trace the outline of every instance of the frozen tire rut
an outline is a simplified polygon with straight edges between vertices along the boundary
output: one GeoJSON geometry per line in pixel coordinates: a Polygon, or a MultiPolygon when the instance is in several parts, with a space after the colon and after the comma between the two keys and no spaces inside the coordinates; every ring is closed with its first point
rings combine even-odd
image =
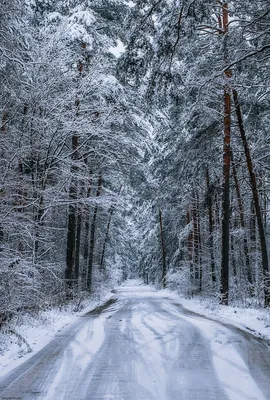
{"type": "Polygon", "coordinates": [[[149,289],[130,285],[120,289],[115,300],[111,300],[94,312],[87,314],[74,324],[60,332],[50,344],[19,367],[0,380],[0,399],[51,400],[104,400],[108,399],[121,400],[266,400],[270,398],[270,351],[265,343],[232,327],[209,320],[193,313],[189,313],[178,304],[149,289]]]}

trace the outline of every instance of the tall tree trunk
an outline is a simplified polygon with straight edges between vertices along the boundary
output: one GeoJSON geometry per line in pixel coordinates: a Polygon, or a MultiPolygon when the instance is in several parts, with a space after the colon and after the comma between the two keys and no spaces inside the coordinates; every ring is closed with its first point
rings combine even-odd
{"type": "Polygon", "coordinates": [[[8,113],[8,111],[4,109],[2,113],[2,118],[1,131],[5,133],[7,130],[8,113]]]}
{"type": "MultiPolygon", "coordinates": [[[[23,212],[23,207],[25,204],[25,200],[27,195],[25,189],[24,191],[23,174],[23,163],[21,158],[20,156],[18,163],[19,182],[18,197],[18,212],[21,213],[23,212]]],[[[26,118],[28,111],[28,107],[26,104],[23,109],[22,128],[22,133],[24,132],[26,123],[26,118]]],[[[21,254],[23,253],[24,247],[23,243],[20,236],[19,240],[18,249],[21,254]]]]}
{"type": "Polygon", "coordinates": [[[256,176],[254,170],[253,163],[251,157],[250,151],[244,127],[241,109],[238,99],[238,94],[236,90],[233,90],[233,95],[239,129],[244,149],[247,165],[249,173],[252,191],[255,210],[257,221],[259,235],[261,248],[262,262],[264,281],[264,303],[266,307],[270,305],[270,288],[269,275],[268,256],[266,242],[265,233],[258,192],[256,176]]]}
{"type": "MultiPolygon", "coordinates": [[[[187,248],[187,258],[191,263],[193,256],[193,229],[191,232],[191,229],[188,235],[186,244],[187,248]]],[[[189,225],[191,222],[191,217],[189,207],[186,212],[186,225],[189,225]]]]}
{"type": "Polygon", "coordinates": [[[40,232],[41,228],[43,225],[43,219],[42,219],[44,212],[44,200],[43,195],[40,195],[40,197],[38,203],[38,207],[36,211],[35,220],[35,230],[34,249],[34,258],[35,260],[38,256],[38,254],[40,246],[40,232]]]}
{"type": "MultiPolygon", "coordinates": [[[[228,305],[229,279],[229,263],[230,241],[230,164],[231,158],[230,160],[231,151],[230,153],[231,133],[231,107],[230,88],[230,84],[226,82],[224,89],[224,130],[223,153],[223,174],[222,197],[222,246],[221,269],[221,277],[220,300],[221,304],[228,305]]],[[[222,5],[223,29],[224,35],[227,35],[228,31],[228,4],[227,2],[222,5]]],[[[226,69],[225,74],[226,79],[231,78],[231,71],[226,69]]],[[[225,62],[227,57],[225,48],[224,53],[225,62]]]]}
{"type": "Polygon", "coordinates": [[[210,182],[209,171],[207,168],[206,173],[206,182],[208,195],[207,196],[208,216],[209,236],[209,247],[210,251],[211,267],[211,278],[213,283],[217,282],[216,281],[216,277],[215,262],[214,255],[213,234],[213,221],[212,200],[212,195],[210,187],[210,182]]]}
{"type": "MultiPolygon", "coordinates": [[[[80,263],[81,240],[82,230],[82,217],[83,205],[81,201],[81,199],[79,203],[79,200],[77,204],[76,215],[76,234],[75,255],[75,278],[78,284],[78,285],[82,283],[82,274],[81,272],[83,268],[81,268],[80,263]]],[[[78,181],[78,185],[77,192],[79,193],[80,199],[84,197],[85,193],[85,184],[83,180],[82,181],[78,181]]]]}
{"type": "MultiPolygon", "coordinates": [[[[250,249],[251,259],[252,264],[256,265],[257,263],[257,255],[258,251],[257,240],[256,219],[256,215],[253,198],[250,205],[250,215],[249,222],[250,242],[250,246],[249,244],[250,249]]],[[[254,273],[254,280],[257,280],[258,276],[255,273],[259,271],[255,270],[254,273]]]]}
{"type": "Polygon", "coordinates": [[[194,267],[195,271],[194,270],[196,285],[200,284],[199,283],[200,278],[199,263],[199,247],[198,226],[197,205],[197,193],[194,193],[193,204],[192,209],[193,229],[193,248],[194,260],[193,258],[194,263],[194,267]]]}
{"type": "MultiPolygon", "coordinates": [[[[89,205],[86,205],[85,209],[85,213],[84,236],[83,257],[83,264],[82,283],[84,288],[86,289],[87,287],[87,273],[88,267],[89,247],[90,226],[90,209],[89,205]]],[[[92,183],[90,179],[89,181],[89,185],[87,191],[87,198],[90,198],[92,186],[92,183]]]]}
{"type": "MultiPolygon", "coordinates": [[[[91,224],[90,234],[89,255],[88,263],[87,280],[87,287],[90,292],[91,292],[92,280],[93,266],[95,243],[96,223],[98,211],[98,205],[96,204],[94,209],[93,216],[91,224]]],[[[98,186],[96,196],[97,198],[100,197],[102,189],[102,175],[100,174],[98,182],[98,186]]]]}
{"type": "MultiPolygon", "coordinates": [[[[236,283],[239,276],[239,275],[237,271],[236,254],[236,250],[234,234],[230,233],[230,260],[231,274],[235,277],[235,281],[236,283]]],[[[233,209],[234,196],[232,192],[230,195],[231,198],[230,203],[230,232],[232,232],[239,227],[236,219],[233,215],[232,209],[233,209]]],[[[238,272],[239,270],[241,268],[238,268],[238,272]]]]}
{"type": "MultiPolygon", "coordinates": [[[[72,285],[72,280],[78,276],[78,265],[76,265],[76,245],[77,223],[77,208],[74,203],[77,199],[78,195],[77,186],[77,180],[76,176],[72,176],[69,194],[69,201],[70,201],[68,217],[68,231],[67,244],[66,267],[66,278],[68,286],[71,287],[72,285]]],[[[72,138],[72,156],[71,175],[75,175],[78,170],[76,163],[79,158],[78,148],[79,144],[79,134],[74,134],[72,138]]],[[[82,61],[79,61],[77,68],[79,72],[78,79],[78,91],[79,89],[79,83],[82,76],[83,70],[83,65],[82,61]]],[[[76,115],[77,119],[80,114],[81,101],[79,97],[75,99],[76,115]]],[[[80,231],[79,236],[77,245],[79,245],[80,239],[80,231]]],[[[82,46],[84,47],[84,43],[82,46]]],[[[81,224],[80,222],[79,228],[81,224]]]]}
{"type": "Polygon", "coordinates": [[[161,242],[162,260],[162,287],[165,288],[166,288],[166,283],[167,285],[166,278],[167,269],[166,266],[166,253],[164,236],[163,219],[161,210],[159,210],[159,218],[160,228],[161,242]]]}
{"type": "Polygon", "coordinates": [[[79,280],[80,262],[80,257],[81,233],[82,219],[81,208],[78,204],[77,209],[76,233],[75,253],[75,279],[79,284],[79,280]]]}
{"type": "MultiPolygon", "coordinates": [[[[74,276],[75,251],[76,241],[76,207],[75,203],[77,199],[77,190],[76,177],[72,176],[69,192],[69,199],[68,222],[67,248],[66,257],[66,271],[65,276],[68,286],[71,287],[74,276]]],[[[73,149],[72,159],[73,163],[71,167],[71,175],[75,174],[77,170],[75,163],[78,158],[77,150],[79,142],[78,135],[73,135],[72,140],[72,151],[73,149]]]]}
{"type": "MultiPolygon", "coordinates": [[[[193,264],[193,229],[188,233],[187,242],[187,258],[189,262],[190,281],[191,285],[192,284],[194,283],[193,264]]],[[[191,222],[191,215],[189,207],[186,212],[186,223],[188,226],[191,222]]]]}
{"type": "Polygon", "coordinates": [[[237,270],[236,265],[235,250],[235,246],[234,239],[231,235],[230,242],[231,258],[232,269],[232,273],[235,278],[237,278],[237,270]]]}
{"type": "Polygon", "coordinates": [[[201,232],[201,227],[200,208],[199,196],[197,193],[196,209],[197,207],[197,225],[198,243],[198,250],[199,274],[199,290],[201,293],[202,289],[202,277],[203,279],[202,272],[202,251],[201,232]]]}
{"type": "Polygon", "coordinates": [[[232,170],[235,186],[237,198],[240,220],[240,226],[243,228],[244,232],[244,240],[243,238],[245,260],[246,266],[246,275],[249,283],[252,284],[253,282],[251,268],[247,238],[245,227],[244,210],[242,198],[240,190],[239,182],[238,177],[236,166],[234,161],[233,152],[231,152],[232,170]]]}
{"type": "Polygon", "coordinates": [[[113,207],[111,207],[109,211],[109,216],[106,228],[105,237],[103,245],[101,258],[100,263],[100,267],[103,268],[104,264],[105,253],[106,247],[108,241],[109,235],[109,233],[111,222],[112,217],[113,213],[113,207]]]}
{"type": "MultiPolygon", "coordinates": [[[[101,268],[103,268],[104,262],[105,252],[109,236],[109,234],[111,222],[112,217],[114,209],[113,210],[113,206],[111,206],[109,212],[109,216],[106,229],[105,237],[103,245],[101,259],[100,264],[101,268]]],[[[119,195],[120,195],[122,190],[122,186],[121,186],[119,191],[119,195]]]]}

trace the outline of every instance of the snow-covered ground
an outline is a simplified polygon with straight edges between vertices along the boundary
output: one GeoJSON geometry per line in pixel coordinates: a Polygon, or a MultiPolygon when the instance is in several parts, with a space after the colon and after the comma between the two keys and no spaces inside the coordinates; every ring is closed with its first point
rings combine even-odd
{"type": "Polygon", "coordinates": [[[73,311],[76,308],[74,304],[60,308],[62,309],[57,308],[41,312],[35,315],[25,315],[21,321],[15,326],[15,322],[12,322],[12,325],[2,332],[0,332],[0,376],[5,374],[31,357],[43,348],[64,328],[75,322],[83,315],[106,301],[113,296],[112,293],[105,294],[100,301],[87,300],[82,303],[82,310],[78,312],[73,311]],[[18,335],[11,334],[10,330],[15,331],[18,335]]]}
{"type": "MultiPolygon", "coordinates": [[[[3,393],[15,397],[19,393],[28,393],[29,387],[41,398],[46,400],[92,399],[159,400],[184,398],[188,400],[268,400],[270,396],[270,355],[269,348],[262,338],[270,340],[269,311],[220,306],[196,299],[187,300],[168,290],[157,291],[136,281],[130,281],[116,290],[116,294],[109,293],[106,300],[115,296],[115,301],[108,304],[102,313],[87,315],[85,310],[79,314],[51,311],[42,315],[44,322],[22,325],[16,328],[34,350],[19,359],[18,345],[12,344],[0,359],[0,369],[2,376],[46,345],[45,349],[34,356],[31,363],[22,365],[1,382],[3,393]]],[[[93,309],[96,304],[88,304],[88,310],[93,309]]]]}
{"type": "Polygon", "coordinates": [[[206,300],[196,299],[186,299],[182,297],[178,298],[178,299],[183,306],[189,310],[206,316],[215,320],[231,324],[249,332],[256,336],[261,337],[267,340],[270,340],[270,309],[243,308],[230,306],[225,306],[214,304],[209,304],[206,300]]]}

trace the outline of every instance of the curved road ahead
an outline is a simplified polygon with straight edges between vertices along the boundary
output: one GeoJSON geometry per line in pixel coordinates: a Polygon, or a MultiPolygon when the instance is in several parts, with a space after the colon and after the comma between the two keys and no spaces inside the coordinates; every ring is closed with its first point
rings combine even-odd
{"type": "Polygon", "coordinates": [[[104,305],[78,319],[76,323],[60,331],[46,347],[0,380],[0,399],[49,400],[104,400],[108,399],[123,400],[270,400],[270,350],[266,343],[245,332],[228,325],[216,322],[185,310],[177,301],[143,287],[127,286],[119,289],[114,298],[104,305]]]}

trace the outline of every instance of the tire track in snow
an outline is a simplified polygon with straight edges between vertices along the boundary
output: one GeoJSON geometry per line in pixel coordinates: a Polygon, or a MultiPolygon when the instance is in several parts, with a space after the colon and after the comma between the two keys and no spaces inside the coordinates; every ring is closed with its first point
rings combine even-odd
{"type": "Polygon", "coordinates": [[[108,319],[105,328],[106,336],[101,348],[83,374],[78,384],[69,395],[68,400],[97,400],[106,399],[137,400],[152,399],[151,393],[137,382],[137,363],[139,363],[139,357],[137,357],[134,338],[130,320],[131,321],[133,301],[129,300],[125,304],[108,319]]]}
{"type": "Polygon", "coordinates": [[[235,326],[200,315],[185,309],[180,304],[172,304],[175,308],[171,314],[178,315],[191,323],[198,328],[207,340],[211,347],[213,363],[217,372],[218,377],[226,392],[230,400],[268,400],[270,395],[270,353],[269,348],[263,340],[235,326]]]}
{"type": "Polygon", "coordinates": [[[270,388],[270,358],[269,351],[261,341],[256,341],[252,336],[228,325],[216,322],[187,311],[173,301],[149,291],[143,291],[140,287],[134,288],[127,287],[119,290],[119,299],[96,310],[61,332],[49,345],[0,381],[0,399],[43,400],[215,400],[260,400],[269,398],[270,388]],[[265,397],[253,386],[252,398],[249,392],[245,398],[245,382],[243,377],[257,383],[267,395],[265,397]],[[224,368],[231,368],[232,372],[242,374],[241,388],[236,382],[228,382],[231,370],[225,371],[216,363],[221,360],[224,368]],[[239,358],[234,357],[234,350],[239,358]]]}
{"type": "Polygon", "coordinates": [[[9,373],[0,380],[0,400],[7,400],[18,399],[25,400],[32,400],[44,398],[48,389],[52,383],[58,371],[61,367],[64,352],[79,333],[89,319],[89,317],[95,317],[108,308],[117,300],[111,299],[102,305],[89,312],[84,316],[70,326],[60,331],[50,343],[32,357],[9,373]],[[88,319],[84,319],[86,315],[88,319]]]}

